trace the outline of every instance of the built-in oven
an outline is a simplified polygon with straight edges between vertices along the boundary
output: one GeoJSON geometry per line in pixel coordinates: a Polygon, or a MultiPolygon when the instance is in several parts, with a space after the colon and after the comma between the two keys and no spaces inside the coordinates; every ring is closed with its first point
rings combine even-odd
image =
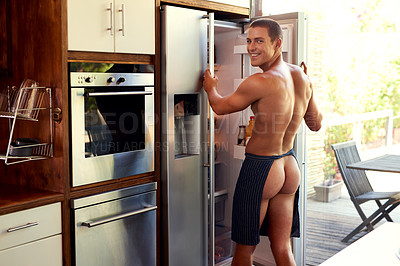
{"type": "Polygon", "coordinates": [[[154,71],[151,65],[126,65],[91,63],[70,63],[69,67],[70,81],[70,110],[72,182],[73,187],[145,173],[154,171],[154,71]]]}

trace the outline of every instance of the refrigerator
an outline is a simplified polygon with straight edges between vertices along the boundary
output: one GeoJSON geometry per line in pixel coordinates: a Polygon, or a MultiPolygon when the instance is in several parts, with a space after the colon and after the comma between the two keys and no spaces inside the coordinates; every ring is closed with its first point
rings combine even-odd
{"type": "MultiPolygon", "coordinates": [[[[165,5],[161,7],[161,108],[162,112],[161,123],[162,127],[161,156],[161,189],[162,265],[178,266],[183,265],[230,265],[235,245],[230,239],[231,214],[234,189],[244,155],[244,147],[237,146],[238,125],[246,125],[252,113],[250,109],[224,116],[214,114],[208,104],[207,96],[202,87],[202,78],[205,70],[209,67],[219,78],[218,92],[222,95],[227,95],[233,92],[243,79],[261,70],[251,66],[246,50],[246,31],[249,21],[239,22],[213,20],[215,14],[200,10],[165,5]]],[[[299,32],[303,32],[304,16],[301,12],[272,17],[283,23],[285,48],[283,53],[285,60],[299,65],[305,58],[306,50],[299,43],[303,43],[305,36],[299,37],[299,32]]],[[[296,154],[300,161],[305,161],[300,154],[296,154]]]]}

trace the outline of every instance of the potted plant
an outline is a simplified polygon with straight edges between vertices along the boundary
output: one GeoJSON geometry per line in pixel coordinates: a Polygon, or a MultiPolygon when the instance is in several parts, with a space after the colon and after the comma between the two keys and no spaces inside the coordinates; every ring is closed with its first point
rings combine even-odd
{"type": "Polygon", "coordinates": [[[314,185],[314,189],[316,193],[316,200],[319,201],[326,202],[330,202],[337,199],[341,196],[341,190],[343,185],[343,181],[340,173],[337,166],[336,168],[335,166],[335,174],[334,174],[330,176],[325,180],[321,183],[314,185]]]}

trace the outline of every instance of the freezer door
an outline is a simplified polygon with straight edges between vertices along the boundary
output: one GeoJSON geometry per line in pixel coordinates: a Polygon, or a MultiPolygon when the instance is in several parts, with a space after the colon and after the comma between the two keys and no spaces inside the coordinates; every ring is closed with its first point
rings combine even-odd
{"type": "Polygon", "coordinates": [[[201,90],[203,73],[207,65],[207,20],[203,18],[206,12],[195,10],[170,6],[163,6],[161,14],[162,22],[162,151],[162,169],[163,221],[163,250],[167,252],[163,255],[168,265],[207,265],[207,178],[203,164],[207,154],[206,150],[207,146],[207,117],[206,98],[201,90]]]}

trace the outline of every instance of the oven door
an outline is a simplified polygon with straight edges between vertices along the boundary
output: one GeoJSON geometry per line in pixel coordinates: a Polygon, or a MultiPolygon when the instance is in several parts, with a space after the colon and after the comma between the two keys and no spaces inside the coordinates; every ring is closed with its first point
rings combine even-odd
{"type": "Polygon", "coordinates": [[[71,88],[71,127],[72,149],[72,187],[88,184],[154,171],[154,87],[137,86],[119,87],[102,87],[89,87],[71,88]]]}

